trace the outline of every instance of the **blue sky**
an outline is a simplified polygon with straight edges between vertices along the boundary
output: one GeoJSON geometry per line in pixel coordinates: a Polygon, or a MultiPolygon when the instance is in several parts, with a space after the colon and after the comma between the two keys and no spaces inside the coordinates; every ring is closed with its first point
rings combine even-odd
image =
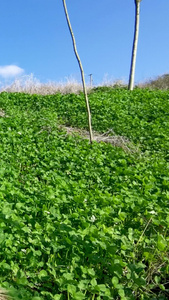
{"type": "MultiPolygon", "coordinates": [[[[74,56],[71,39],[69,34],[61,0],[5,0],[0,3],[1,16],[0,21],[0,82],[20,76],[32,74],[42,82],[53,81],[63,81],[67,78],[73,77],[79,81],[80,78],[78,65],[74,56]]],[[[134,0],[67,0],[67,4],[71,22],[74,32],[78,50],[84,69],[87,83],[89,80],[89,74],[93,73],[93,79],[95,84],[99,84],[105,80],[121,80],[128,81],[130,66],[134,27],[134,17],[135,9],[134,0]]],[[[169,0],[142,0],[141,4],[140,27],[135,79],[137,83],[169,72],[169,0]]]]}

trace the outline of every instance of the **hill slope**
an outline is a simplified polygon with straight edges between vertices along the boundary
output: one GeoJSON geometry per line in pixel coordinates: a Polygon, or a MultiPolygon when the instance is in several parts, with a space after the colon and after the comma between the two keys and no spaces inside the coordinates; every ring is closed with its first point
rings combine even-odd
{"type": "Polygon", "coordinates": [[[91,147],[86,139],[68,134],[59,124],[86,128],[87,124],[84,99],[82,94],[44,96],[21,94],[0,93],[0,136],[1,140],[0,149],[0,258],[0,284],[18,299],[78,299],[168,299],[169,294],[168,290],[169,210],[168,206],[169,192],[168,132],[169,124],[169,94],[163,91],[135,90],[131,93],[124,89],[97,89],[89,95],[92,114],[93,128],[98,132],[107,132],[110,128],[118,135],[126,137],[139,148],[139,152],[127,152],[123,149],[104,142],[94,142],[91,147]]]}

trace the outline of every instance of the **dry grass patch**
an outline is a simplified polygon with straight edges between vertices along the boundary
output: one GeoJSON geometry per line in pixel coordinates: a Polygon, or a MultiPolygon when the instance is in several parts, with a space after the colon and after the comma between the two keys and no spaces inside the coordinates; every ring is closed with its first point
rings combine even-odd
{"type": "Polygon", "coordinates": [[[158,76],[158,77],[154,79],[150,79],[147,81],[143,83],[140,83],[138,86],[138,87],[143,88],[155,89],[168,90],[169,88],[169,74],[163,74],[165,75],[158,76]]]}
{"type": "MultiPolygon", "coordinates": [[[[0,92],[4,91],[13,93],[15,92],[31,94],[48,95],[56,94],[57,93],[68,94],[73,93],[77,94],[83,91],[83,88],[81,83],[76,80],[72,78],[68,79],[64,82],[54,82],[42,83],[31,74],[32,75],[26,76],[21,76],[23,77],[17,79],[12,83],[9,85],[5,86],[1,88],[0,92]]],[[[88,92],[92,88],[88,87],[87,87],[88,92]]]]}
{"type": "Polygon", "coordinates": [[[9,298],[7,294],[7,291],[1,288],[0,291],[0,300],[9,300],[9,298]]]}
{"type": "MultiPolygon", "coordinates": [[[[95,131],[93,131],[93,141],[95,141],[99,143],[101,142],[108,143],[115,147],[119,147],[123,149],[124,151],[132,153],[140,153],[140,149],[133,144],[128,138],[123,136],[117,135],[115,133],[111,128],[110,130],[102,134],[99,133],[95,131]]],[[[89,132],[86,130],[73,127],[69,127],[62,125],[60,125],[59,128],[66,131],[66,134],[69,135],[80,136],[81,138],[89,140],[89,132]]]]}

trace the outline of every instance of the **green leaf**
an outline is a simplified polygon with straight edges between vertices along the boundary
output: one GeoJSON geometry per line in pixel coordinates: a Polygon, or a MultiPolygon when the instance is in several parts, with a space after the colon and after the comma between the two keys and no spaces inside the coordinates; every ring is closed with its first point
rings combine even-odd
{"type": "Polygon", "coordinates": [[[74,276],[72,273],[64,273],[63,276],[65,279],[69,281],[69,280],[73,280],[74,276]]]}
{"type": "Polygon", "coordinates": [[[169,225],[169,214],[166,218],[166,221],[169,225]]]}
{"type": "Polygon", "coordinates": [[[87,290],[88,289],[89,281],[90,280],[81,280],[78,285],[78,288],[81,290],[87,290]]]}
{"type": "Polygon", "coordinates": [[[45,270],[41,270],[38,275],[38,276],[40,279],[44,277],[47,277],[48,275],[46,271],[45,270]]]}
{"type": "Polygon", "coordinates": [[[158,276],[156,276],[154,277],[155,283],[159,284],[161,280],[162,279],[158,276]]]}
{"type": "Polygon", "coordinates": [[[5,270],[6,269],[10,270],[11,268],[11,266],[9,264],[5,263],[3,263],[2,266],[5,270]]]}
{"type": "Polygon", "coordinates": [[[126,299],[124,289],[120,289],[119,288],[118,293],[121,298],[121,300],[125,300],[126,299]]]}
{"type": "Polygon", "coordinates": [[[157,244],[158,250],[163,251],[164,251],[167,245],[167,242],[162,235],[161,236],[159,233],[158,238],[157,244]]]}
{"type": "Polygon", "coordinates": [[[124,221],[127,215],[125,212],[123,212],[120,210],[118,214],[120,219],[120,220],[124,221]]]}
{"type": "Polygon", "coordinates": [[[92,286],[96,286],[97,284],[97,282],[95,278],[93,278],[90,283],[91,283],[92,286]]]}
{"type": "Polygon", "coordinates": [[[67,289],[68,292],[72,295],[76,293],[76,287],[77,286],[68,284],[67,289]]]}
{"type": "Polygon", "coordinates": [[[90,269],[87,269],[88,274],[91,276],[95,276],[95,271],[93,269],[89,268],[90,269]]]}
{"type": "Polygon", "coordinates": [[[98,287],[100,291],[105,292],[107,289],[106,285],[102,284],[99,284],[98,287]]]}
{"type": "Polygon", "coordinates": [[[159,286],[161,290],[165,291],[165,286],[163,284],[159,284],[159,286]]]}
{"type": "Polygon", "coordinates": [[[146,286],[146,280],[143,278],[135,278],[134,281],[139,287],[144,286],[146,286]]]}
{"type": "Polygon", "coordinates": [[[133,228],[129,228],[128,231],[128,237],[131,242],[133,239],[133,228]]]}
{"type": "Polygon", "coordinates": [[[63,295],[57,294],[55,294],[53,298],[55,300],[60,300],[62,296],[63,295]]]}
{"type": "Polygon", "coordinates": [[[82,300],[86,298],[84,294],[83,293],[79,291],[79,292],[74,293],[73,295],[73,299],[78,300],[82,300]]]}
{"type": "Polygon", "coordinates": [[[112,283],[114,286],[115,287],[119,284],[119,280],[115,275],[112,279],[112,283]]]}
{"type": "Polygon", "coordinates": [[[21,278],[17,278],[16,282],[20,285],[26,286],[28,283],[27,279],[25,278],[27,277],[23,277],[21,278]]]}

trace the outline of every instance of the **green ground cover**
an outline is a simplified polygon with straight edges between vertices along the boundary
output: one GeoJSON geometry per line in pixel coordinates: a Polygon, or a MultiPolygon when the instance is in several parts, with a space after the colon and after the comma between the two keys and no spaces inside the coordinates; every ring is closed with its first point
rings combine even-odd
{"type": "Polygon", "coordinates": [[[90,93],[89,97],[92,114],[93,129],[102,133],[112,129],[117,134],[128,137],[139,149],[139,153],[130,153],[109,144],[94,142],[91,147],[88,141],[76,136],[70,136],[57,125],[62,124],[83,128],[87,128],[85,105],[83,95],[58,95],[47,96],[0,93],[0,108],[5,111],[6,117],[0,117],[0,277],[0,285],[8,289],[16,299],[50,300],[113,299],[162,299],[169,299],[169,205],[169,91],[152,91],[135,89],[132,93],[124,89],[97,88],[90,93]]]}

